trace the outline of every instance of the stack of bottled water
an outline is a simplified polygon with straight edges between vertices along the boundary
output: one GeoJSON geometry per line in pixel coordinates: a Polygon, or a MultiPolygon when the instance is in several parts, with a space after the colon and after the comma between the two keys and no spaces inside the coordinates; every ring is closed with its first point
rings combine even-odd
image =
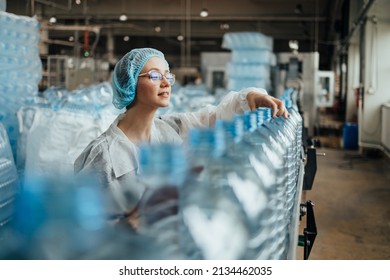
{"type": "Polygon", "coordinates": [[[232,57],[227,66],[228,83],[227,88],[229,90],[239,90],[248,87],[260,87],[271,91],[271,83],[270,79],[271,75],[271,65],[275,65],[275,56],[273,52],[273,39],[270,37],[258,32],[230,32],[224,34],[222,45],[223,48],[230,49],[232,52],[232,57]]]}
{"type": "Polygon", "coordinates": [[[0,11],[0,71],[0,119],[7,131],[14,156],[16,159],[17,140],[19,136],[19,131],[16,113],[20,106],[24,103],[26,98],[36,95],[38,92],[38,84],[41,79],[42,73],[41,61],[39,55],[38,44],[40,36],[39,33],[39,23],[37,19],[24,16],[18,16],[4,11],[0,11]]]}
{"type": "Polygon", "coordinates": [[[112,104],[112,88],[109,83],[105,82],[71,91],[58,87],[51,87],[45,90],[42,94],[20,108],[17,113],[21,133],[18,144],[17,166],[27,181],[29,176],[42,175],[63,175],[67,173],[73,173],[73,165],[76,158],[90,142],[106,130],[121,111],[114,108],[112,104]]]}
{"type": "Polygon", "coordinates": [[[17,172],[10,146],[8,137],[6,132],[1,122],[0,123],[0,243],[5,237],[5,231],[13,217],[14,211],[14,205],[15,197],[19,190],[19,185],[17,172]]]}

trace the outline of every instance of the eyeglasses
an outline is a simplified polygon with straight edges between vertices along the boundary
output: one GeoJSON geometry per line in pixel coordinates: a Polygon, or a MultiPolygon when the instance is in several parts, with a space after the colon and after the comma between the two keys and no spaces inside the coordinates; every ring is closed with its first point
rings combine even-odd
{"type": "Polygon", "coordinates": [[[143,73],[139,74],[139,77],[145,76],[149,76],[150,80],[154,81],[158,81],[163,79],[164,76],[172,86],[175,82],[175,75],[169,72],[168,73],[164,75],[161,73],[155,70],[152,70],[146,73],[143,73]]]}

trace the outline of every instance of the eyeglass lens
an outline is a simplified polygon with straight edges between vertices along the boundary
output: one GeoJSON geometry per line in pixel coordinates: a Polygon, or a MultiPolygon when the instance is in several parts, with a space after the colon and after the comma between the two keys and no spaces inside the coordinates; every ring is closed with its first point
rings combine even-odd
{"type": "MultiPolygon", "coordinates": [[[[154,81],[161,80],[163,79],[163,74],[159,73],[161,72],[154,71],[150,71],[152,72],[149,72],[150,79],[154,81]]],[[[175,80],[174,75],[171,73],[166,73],[168,74],[164,75],[165,77],[172,86],[175,80]]]]}

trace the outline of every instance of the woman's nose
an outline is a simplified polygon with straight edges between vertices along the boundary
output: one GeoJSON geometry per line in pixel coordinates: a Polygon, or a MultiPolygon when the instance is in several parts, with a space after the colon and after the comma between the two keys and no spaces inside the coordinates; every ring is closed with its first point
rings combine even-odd
{"type": "Polygon", "coordinates": [[[170,85],[170,84],[167,78],[163,75],[162,76],[161,85],[167,86],[165,85],[170,85]]]}

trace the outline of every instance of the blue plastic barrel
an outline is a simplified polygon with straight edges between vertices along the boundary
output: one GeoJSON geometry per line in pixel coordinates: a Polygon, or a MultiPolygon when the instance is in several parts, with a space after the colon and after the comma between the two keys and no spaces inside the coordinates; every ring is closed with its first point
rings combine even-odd
{"type": "Polygon", "coordinates": [[[349,150],[354,150],[358,149],[358,125],[355,123],[350,123],[348,122],[344,124],[343,131],[343,143],[344,149],[349,150]]]}

